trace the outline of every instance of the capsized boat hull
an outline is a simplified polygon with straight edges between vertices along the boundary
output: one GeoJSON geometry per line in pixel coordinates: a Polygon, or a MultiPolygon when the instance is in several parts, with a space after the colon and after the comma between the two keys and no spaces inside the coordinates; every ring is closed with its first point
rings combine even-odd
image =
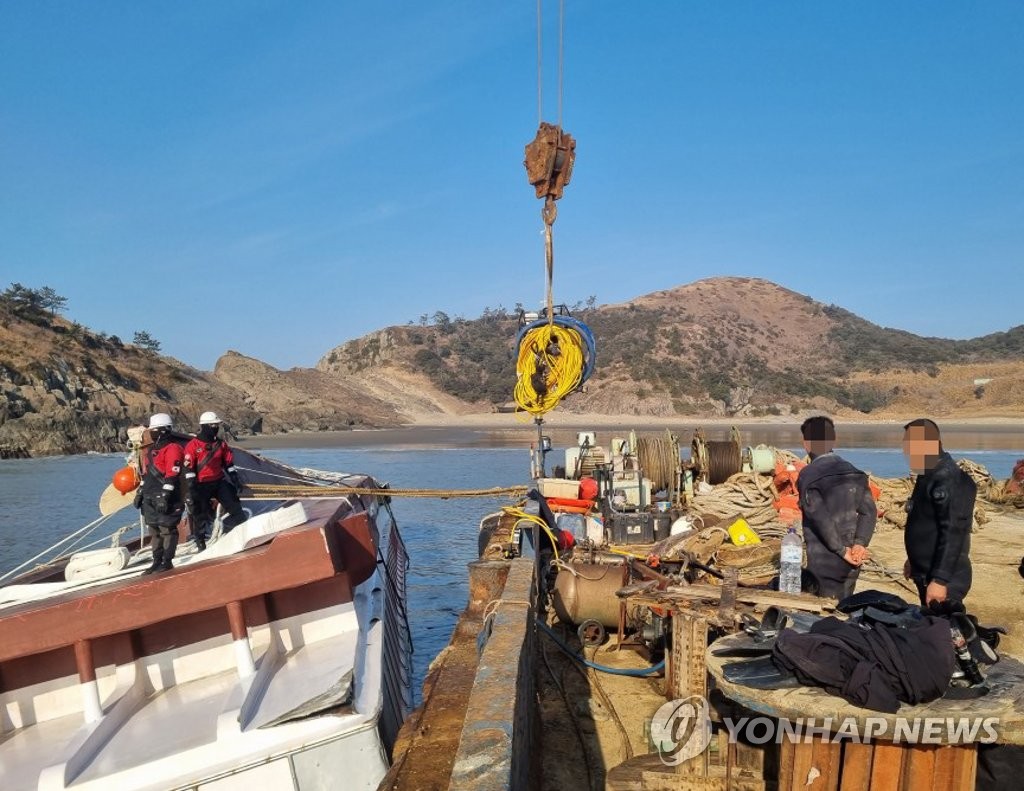
{"type": "Polygon", "coordinates": [[[375,789],[387,770],[392,740],[410,706],[410,644],[404,605],[405,550],[393,521],[378,531],[378,502],[374,496],[303,499],[303,521],[263,536],[260,525],[275,509],[240,526],[231,535],[243,549],[233,554],[201,561],[201,554],[165,573],[141,577],[141,568],[130,568],[111,581],[99,580],[19,601],[9,598],[0,608],[0,764],[4,789],[332,788],[375,789]],[[243,530],[261,534],[248,541],[243,530]]]}

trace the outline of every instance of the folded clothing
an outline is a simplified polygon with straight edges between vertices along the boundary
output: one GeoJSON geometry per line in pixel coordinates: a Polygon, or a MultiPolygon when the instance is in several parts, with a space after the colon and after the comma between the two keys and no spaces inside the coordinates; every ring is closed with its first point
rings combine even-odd
{"type": "Polygon", "coordinates": [[[891,626],[877,622],[871,627],[827,617],[813,625],[808,633],[802,634],[786,628],[778,635],[771,657],[781,670],[792,674],[804,685],[819,686],[861,707],[892,713],[897,711],[901,702],[912,704],[926,703],[942,696],[948,688],[956,660],[951,640],[949,622],[942,618],[926,616],[913,625],[891,626]]]}

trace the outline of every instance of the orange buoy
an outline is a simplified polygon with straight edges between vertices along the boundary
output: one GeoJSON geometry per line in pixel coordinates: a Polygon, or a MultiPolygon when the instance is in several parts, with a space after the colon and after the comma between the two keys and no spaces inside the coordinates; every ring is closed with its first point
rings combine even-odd
{"type": "Polygon", "coordinates": [[[135,471],[132,467],[127,466],[118,470],[114,475],[112,481],[113,486],[122,494],[126,494],[132,491],[138,487],[139,481],[135,471]]]}
{"type": "Polygon", "coordinates": [[[580,481],[578,489],[579,499],[584,500],[593,500],[597,498],[598,492],[598,485],[596,479],[589,477],[583,477],[580,481]]]}

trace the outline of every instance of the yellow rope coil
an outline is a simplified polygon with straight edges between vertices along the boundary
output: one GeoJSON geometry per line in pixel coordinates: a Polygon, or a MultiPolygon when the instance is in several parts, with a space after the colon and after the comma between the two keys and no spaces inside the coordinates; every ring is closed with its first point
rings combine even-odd
{"type": "Polygon", "coordinates": [[[549,323],[530,330],[525,334],[520,345],[517,363],[517,380],[514,391],[514,396],[518,409],[539,418],[554,409],[563,397],[574,391],[581,384],[584,370],[584,344],[581,334],[574,329],[549,323]],[[539,378],[544,382],[543,392],[538,392],[535,382],[539,378]]]}

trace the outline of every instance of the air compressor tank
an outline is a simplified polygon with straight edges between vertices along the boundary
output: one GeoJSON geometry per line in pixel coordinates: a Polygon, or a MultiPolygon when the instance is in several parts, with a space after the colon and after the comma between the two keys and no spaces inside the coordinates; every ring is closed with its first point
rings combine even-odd
{"type": "Polygon", "coordinates": [[[588,620],[594,620],[606,627],[617,627],[619,621],[620,601],[616,595],[625,583],[626,566],[622,564],[597,564],[575,562],[568,564],[569,568],[560,568],[552,596],[552,604],[560,620],[576,625],[588,620]]]}

